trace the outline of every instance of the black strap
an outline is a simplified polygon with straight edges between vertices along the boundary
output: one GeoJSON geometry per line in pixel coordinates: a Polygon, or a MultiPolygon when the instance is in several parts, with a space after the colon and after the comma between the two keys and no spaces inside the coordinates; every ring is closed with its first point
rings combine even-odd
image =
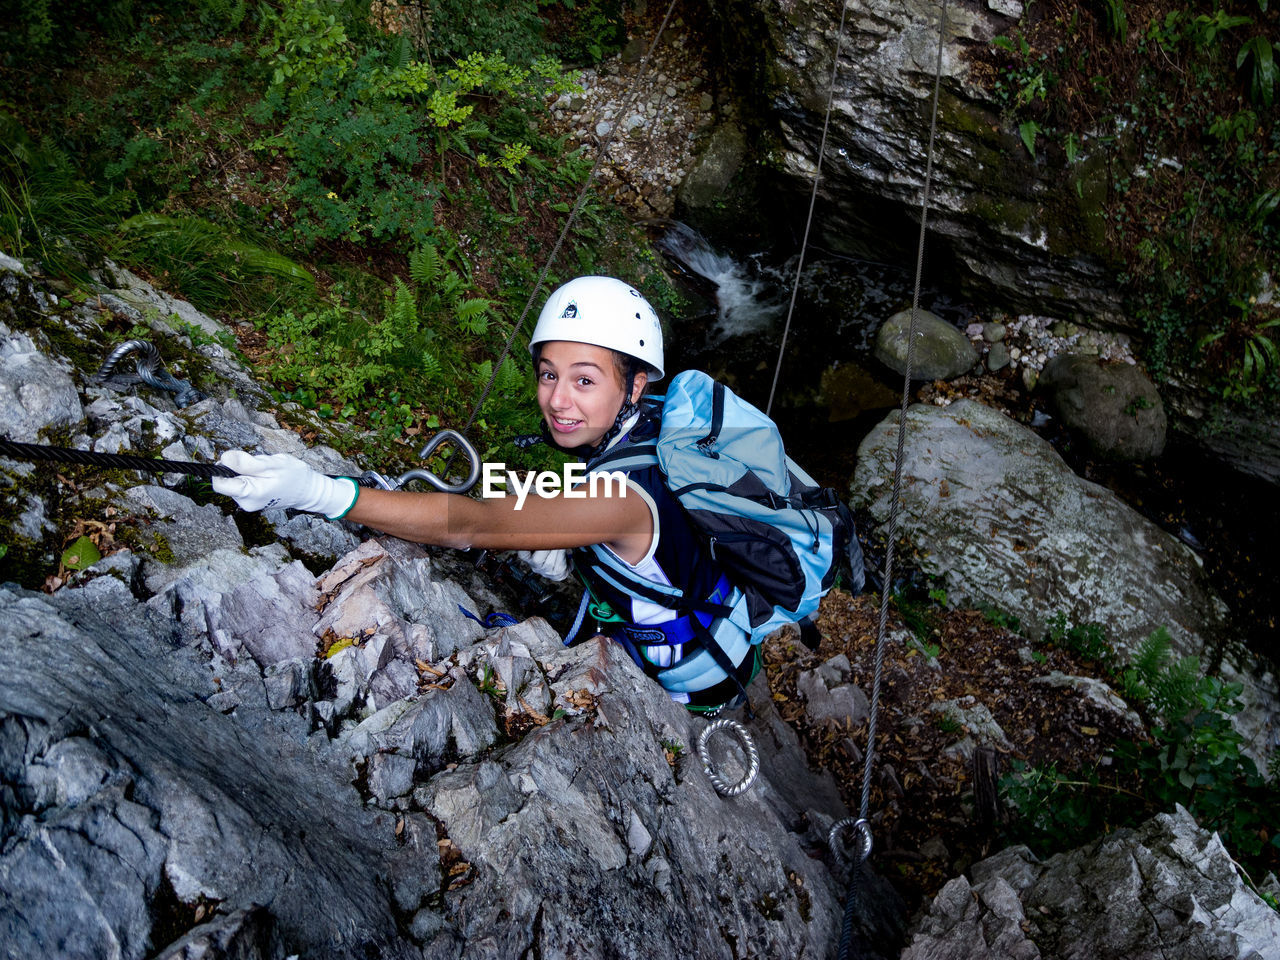
{"type": "MultiPolygon", "coordinates": [[[[708,628],[694,618],[693,625],[704,649],[709,653],[720,668],[733,682],[744,702],[748,718],[755,718],[742,679],[738,676],[739,666],[735,666],[708,628]]],[[[750,664],[756,652],[750,646],[741,666],[750,664]]]]}
{"type": "Polygon", "coordinates": [[[703,454],[717,460],[720,456],[712,449],[718,440],[720,432],[722,427],[725,403],[725,388],[723,384],[717,381],[713,384],[712,415],[708,434],[698,441],[696,445],[703,454]]]}
{"type": "Polygon", "coordinates": [[[734,611],[730,605],[714,603],[708,600],[692,601],[683,594],[673,595],[662,592],[636,579],[623,574],[615,569],[598,563],[589,564],[589,568],[608,583],[605,573],[616,579],[626,582],[630,590],[642,598],[671,610],[700,612],[715,617],[727,617],[734,611]]]}

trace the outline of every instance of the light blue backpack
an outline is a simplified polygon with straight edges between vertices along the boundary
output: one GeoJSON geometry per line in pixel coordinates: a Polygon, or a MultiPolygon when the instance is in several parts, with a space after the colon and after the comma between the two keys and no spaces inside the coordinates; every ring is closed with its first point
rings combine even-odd
{"type": "MultiPolygon", "coordinates": [[[[753,646],[784,624],[797,623],[806,642],[816,647],[817,632],[809,619],[832,586],[841,564],[847,568],[845,587],[857,593],[864,583],[863,560],[849,509],[830,488],[822,488],[786,455],[778,428],[769,417],[703,372],[686,371],[673,378],[666,396],[645,398],[645,415],[661,417],[658,435],[621,444],[588,465],[591,471],[642,469],[657,463],[667,485],[707,544],[712,557],[741,594],[728,617],[746,631],[753,646]]],[[[656,601],[655,584],[631,575],[602,548],[593,548],[598,562],[608,566],[607,573],[635,595],[656,601]]],[[[702,598],[688,598],[662,584],[669,608],[702,610],[702,598]]]]}

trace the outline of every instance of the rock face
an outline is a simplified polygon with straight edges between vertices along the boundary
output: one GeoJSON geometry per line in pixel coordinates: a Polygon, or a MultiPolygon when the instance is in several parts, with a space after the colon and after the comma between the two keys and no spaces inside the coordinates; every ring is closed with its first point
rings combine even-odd
{"type": "MultiPolygon", "coordinates": [[[[20,463],[0,461],[13,530],[24,529],[49,542],[4,555],[5,573],[44,583],[51,595],[0,586],[0,944],[14,957],[88,958],[483,957],[666,956],[735,957],[745,949],[812,959],[835,955],[844,888],[819,858],[827,827],[847,813],[829,776],[808,771],[795,736],[770,710],[767,690],[755,694],[763,771],[755,786],[733,801],[716,795],[693,750],[704,722],[674,703],[612,643],[595,640],[569,650],[541,619],[487,631],[462,612],[488,613],[500,600],[469,568],[424,548],[316,518],[270,513],[248,524],[225,500],[199,504],[181,489],[116,471],[90,492],[20,463]],[[88,523],[105,556],[84,571],[47,579],[70,514],[88,523]],[[317,578],[301,563],[337,554],[317,578]]],[[[177,411],[168,396],[91,382],[93,357],[60,355],[52,338],[89,322],[73,304],[58,304],[17,264],[0,278],[19,295],[8,316],[34,328],[0,330],[0,348],[23,360],[0,367],[0,393],[20,399],[26,384],[41,383],[66,401],[22,404],[32,429],[69,428],[72,445],[210,460],[231,446],[293,453],[329,472],[358,470],[326,447],[307,448],[271,416],[245,407],[219,379],[207,400],[177,411]]],[[[866,923],[900,938],[901,904],[880,884],[885,919],[866,923]]],[[[721,747],[716,762],[735,769],[746,766],[734,747],[721,747]]],[[[132,302],[159,302],[134,283],[132,302]]]]}
{"type": "Polygon", "coordinates": [[[1203,387],[1185,378],[1173,377],[1161,386],[1168,406],[1172,428],[1241,472],[1280,487],[1280,412],[1258,405],[1246,408],[1236,408],[1213,396],[1203,387]]]}
{"type": "Polygon", "coordinates": [[[1096,358],[1075,354],[1060,354],[1050,359],[1041,373],[1037,387],[1046,393],[1050,408],[1073,432],[1082,437],[1093,452],[1101,457],[1120,460],[1143,460],[1160,456],[1165,446],[1166,418],[1163,402],[1153,383],[1136,366],[1125,364],[1100,364],[1096,358]]]}
{"type": "MultiPolygon", "coordinates": [[[[980,4],[970,1],[949,4],[944,47],[933,188],[929,218],[931,263],[952,265],[968,284],[1000,303],[1061,316],[1102,315],[1122,323],[1119,299],[1105,263],[1101,218],[1106,182],[1102,157],[1083,156],[1068,176],[1059,164],[1031,157],[973,77],[968,55],[1021,16],[1021,3],[980,4]]],[[[825,207],[820,221],[825,246],[883,258],[887,246],[913,251],[925,168],[938,33],[938,5],[924,0],[858,0],[847,9],[820,192],[825,207]],[[860,236],[876,249],[855,248],[860,236]]],[[[783,167],[807,194],[816,165],[841,13],[840,0],[714,0],[712,6],[726,49],[734,51],[742,92],[764,88],[766,125],[781,137],[783,167]]]]}
{"type": "MultiPolygon", "coordinates": [[[[945,407],[909,407],[898,534],[913,546],[922,569],[941,578],[951,599],[978,607],[989,605],[1017,615],[1030,636],[1040,637],[1057,611],[1074,623],[1101,622],[1123,658],[1158,626],[1167,628],[1179,655],[1200,655],[1227,642],[1227,608],[1210,586],[1197,558],[1185,545],[1150,522],[1105,489],[1076,476],[1046,441],[993,409],[968,399],[945,407]]],[[[868,508],[878,523],[888,521],[898,413],[893,413],[867,436],[859,449],[859,462],[851,489],[851,503],[868,508]]],[[[1267,675],[1245,685],[1254,706],[1240,730],[1252,741],[1262,764],[1274,744],[1276,691],[1274,678],[1267,675]]],[[[1222,673],[1234,680],[1247,662],[1243,653],[1229,652],[1222,673]]]]}
{"type": "Polygon", "coordinates": [[[1201,830],[1181,806],[1172,814],[1160,815],[1135,830],[1122,830],[1096,843],[1039,863],[1025,847],[1013,847],[971,867],[971,879],[953,878],[937,896],[901,960],[1049,960],[1053,958],[1087,957],[1099,960],[1131,960],[1138,957],[1194,957],[1216,960],[1280,958],[1280,915],[1240,883],[1234,863],[1216,835],[1201,830]]]}

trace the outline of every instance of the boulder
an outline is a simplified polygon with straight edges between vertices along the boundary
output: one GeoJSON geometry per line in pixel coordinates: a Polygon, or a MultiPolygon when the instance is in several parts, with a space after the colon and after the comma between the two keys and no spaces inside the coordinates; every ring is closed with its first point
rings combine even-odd
{"type": "MultiPolygon", "coordinates": [[[[1102,487],[1076,476],[1046,440],[997,411],[974,401],[963,400],[946,407],[915,405],[909,408],[903,460],[902,505],[896,535],[909,543],[922,570],[942,580],[950,600],[978,607],[989,606],[1018,615],[1028,636],[1041,637],[1057,612],[1076,624],[1102,622],[1122,661],[1157,627],[1166,627],[1179,657],[1226,650],[1220,670],[1225,679],[1245,681],[1247,710],[1235,718],[1262,767],[1273,745],[1280,697],[1275,677],[1263,671],[1229,634],[1227,609],[1192,551],[1102,487]]],[[[895,410],[860,445],[850,503],[868,509],[876,523],[885,524],[889,516],[898,415],[895,410]]]]}
{"type": "Polygon", "coordinates": [[[1050,358],[1040,373],[1037,389],[1045,393],[1050,410],[1071,430],[1081,438],[1095,455],[1108,459],[1140,461],[1160,456],[1165,446],[1166,420],[1164,405],[1155,386],[1139,367],[1129,364],[1103,364],[1095,357],[1066,353],[1050,358]]]}
{"type": "Polygon", "coordinates": [[[1233,861],[1217,836],[1199,828],[1188,812],[1179,806],[1174,813],[1160,815],[1135,830],[1124,829],[1082,848],[1040,862],[1024,847],[1013,847],[970,867],[970,876],[953,879],[942,889],[915,930],[900,960],[1050,960],[1085,957],[1095,960],[1131,960],[1138,957],[1191,957],[1219,960],[1280,958],[1280,915],[1241,881],[1233,861]]]}
{"type": "Polygon", "coordinates": [[[85,418],[77,388],[64,364],[52,358],[25,333],[13,331],[0,322],[0,420],[4,425],[4,436],[15,442],[42,442],[41,432],[49,429],[78,427],[85,418]]]}
{"type": "Polygon", "coordinates": [[[1229,403],[1212,393],[1206,385],[1186,376],[1172,375],[1161,386],[1167,406],[1171,429],[1226,464],[1246,475],[1260,479],[1274,486],[1280,486],[1280,412],[1274,405],[1254,404],[1249,406],[1229,403]]]}
{"type": "MultiPolygon", "coordinates": [[[[365,810],[341,766],[299,749],[303,731],[292,715],[241,710],[233,717],[211,708],[193,692],[207,689],[206,668],[187,644],[174,647],[155,636],[144,606],[86,604],[64,611],[37,594],[6,588],[0,592],[0,759],[4,817],[0,865],[0,922],[8,952],[15,956],[143,958],[155,952],[149,937],[168,914],[160,890],[167,885],[184,904],[203,898],[219,901],[228,912],[266,903],[290,951],[332,957],[416,957],[401,940],[382,887],[384,873],[399,854],[390,819],[365,810]]],[[[92,583],[125,588],[110,577],[92,583]]]]}
{"type": "Polygon", "coordinates": [[[742,166],[746,155],[746,140],[742,131],[735,123],[726,123],[716,128],[691,170],[679,186],[678,195],[680,202],[690,209],[696,210],[711,207],[723,197],[731,182],[742,166]]]}
{"type": "MultiPolygon", "coordinates": [[[[978,354],[966,336],[959,330],[928,311],[917,310],[915,326],[916,343],[912,355],[911,376],[917,380],[944,380],[956,377],[970,370],[978,360],[978,354]]],[[[873,350],[876,358],[900,375],[906,375],[912,312],[908,310],[893,315],[877,330],[873,350]]]]}

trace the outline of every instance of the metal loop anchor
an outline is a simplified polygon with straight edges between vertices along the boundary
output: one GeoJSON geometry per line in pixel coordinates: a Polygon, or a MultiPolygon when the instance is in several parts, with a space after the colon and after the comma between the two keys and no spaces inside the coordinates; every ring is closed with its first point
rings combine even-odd
{"type": "Polygon", "coordinates": [[[135,361],[136,379],[150,386],[173,393],[175,406],[182,408],[204,399],[207,395],[195,388],[191,383],[176,378],[166,370],[158,350],[152,343],[139,339],[124,342],[113,349],[97,372],[94,379],[100,383],[111,375],[117,365],[127,356],[134,353],[140,354],[135,361]]]}
{"type": "Polygon", "coordinates": [[[366,471],[361,478],[361,482],[383,489],[396,490],[403,488],[405,484],[416,480],[426,482],[440,492],[462,494],[470,490],[478,481],[481,471],[481,460],[473,445],[460,433],[449,428],[438,432],[419,452],[418,457],[425,461],[442,443],[451,442],[464,453],[470,463],[467,477],[458,484],[449,484],[425,468],[415,468],[407,471],[394,479],[373,471],[366,471]]]}
{"type": "Polygon", "coordinates": [[[750,734],[741,723],[727,718],[722,718],[711,721],[698,738],[697,751],[705,772],[718,794],[727,797],[738,796],[751,786],[759,772],[760,764],[758,751],[750,734]],[[722,730],[726,730],[737,738],[747,754],[749,763],[748,771],[737,784],[728,784],[716,771],[711,761],[707,744],[712,736],[722,730]]]}
{"type": "Polygon", "coordinates": [[[829,849],[834,860],[858,865],[869,857],[873,846],[873,838],[868,820],[848,817],[833,824],[829,831],[828,842],[829,849]],[[845,831],[852,829],[861,841],[860,851],[856,861],[848,855],[847,846],[840,842],[845,831]]]}

